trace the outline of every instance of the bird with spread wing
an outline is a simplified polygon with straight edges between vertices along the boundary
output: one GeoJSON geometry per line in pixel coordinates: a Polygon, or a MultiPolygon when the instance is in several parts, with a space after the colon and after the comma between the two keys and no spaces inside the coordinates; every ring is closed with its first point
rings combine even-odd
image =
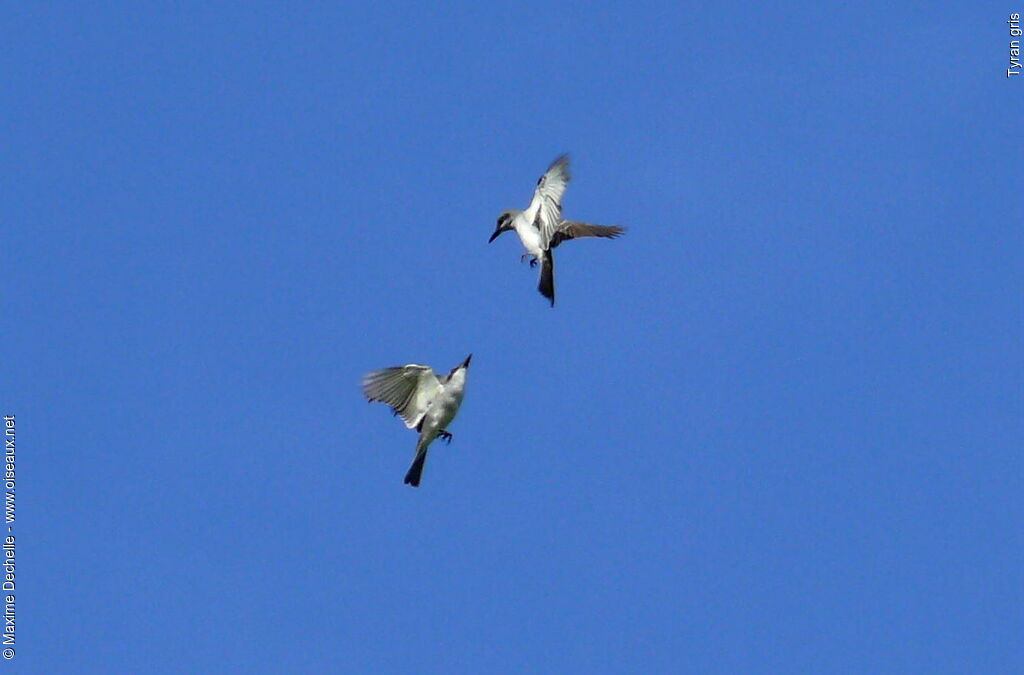
{"type": "Polygon", "coordinates": [[[550,301],[552,308],[555,302],[553,249],[564,241],[582,237],[617,238],[625,232],[625,228],[616,226],[604,226],[562,219],[562,198],[570,179],[568,155],[561,155],[553,161],[544,175],[539,178],[532,200],[526,210],[506,210],[498,217],[496,229],[489,239],[489,244],[505,231],[515,230],[526,252],[520,259],[530,258],[530,267],[540,266],[539,292],[550,301]]]}
{"type": "Polygon", "coordinates": [[[404,482],[414,487],[418,487],[430,444],[439,437],[450,443],[453,435],[446,429],[456,415],[463,400],[467,371],[472,357],[471,353],[465,361],[452,369],[449,374],[439,376],[428,366],[413,364],[388,368],[366,374],[362,382],[363,393],[370,402],[381,402],[390,406],[395,414],[401,417],[407,428],[416,430],[419,434],[414,460],[407,473],[404,482]]]}

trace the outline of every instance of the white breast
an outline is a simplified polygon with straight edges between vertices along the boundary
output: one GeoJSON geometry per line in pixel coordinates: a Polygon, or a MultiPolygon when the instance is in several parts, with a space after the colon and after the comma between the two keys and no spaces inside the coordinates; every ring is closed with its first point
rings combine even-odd
{"type": "Polygon", "coordinates": [[[541,239],[539,231],[521,214],[515,218],[513,225],[524,247],[530,255],[540,256],[542,252],[541,245],[541,239]]]}

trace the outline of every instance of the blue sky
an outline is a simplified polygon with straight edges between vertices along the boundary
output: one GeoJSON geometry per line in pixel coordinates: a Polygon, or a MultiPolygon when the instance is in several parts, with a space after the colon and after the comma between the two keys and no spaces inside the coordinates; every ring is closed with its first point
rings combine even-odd
{"type": "Polygon", "coordinates": [[[18,645],[13,667],[23,672],[1014,672],[1024,667],[1022,340],[1022,81],[1007,80],[1009,5],[917,3],[896,7],[814,2],[789,8],[723,3],[559,6],[528,2],[487,9],[476,3],[352,8],[351,3],[237,6],[14,3],[5,9],[3,137],[3,413],[18,417],[18,645]],[[401,484],[416,440],[384,407],[363,401],[357,384],[366,370],[415,361],[444,371],[475,353],[452,445],[435,447],[418,491],[401,484]],[[527,204],[536,179],[559,152],[574,160],[566,216],[630,228],[622,240],[570,242],[558,251],[558,307],[547,307],[512,235],[486,244],[500,210],[527,204]]]}

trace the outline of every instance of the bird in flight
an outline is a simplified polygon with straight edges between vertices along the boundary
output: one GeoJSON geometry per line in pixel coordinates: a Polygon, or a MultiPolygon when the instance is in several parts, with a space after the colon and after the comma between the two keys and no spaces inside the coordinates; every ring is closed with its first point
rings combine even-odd
{"type": "Polygon", "coordinates": [[[362,385],[363,393],[370,402],[378,401],[390,405],[395,415],[401,416],[407,428],[416,430],[419,434],[415,457],[403,482],[418,488],[430,444],[439,437],[450,443],[453,435],[446,429],[456,415],[463,400],[467,371],[472,357],[471,353],[462,363],[452,369],[449,374],[439,376],[428,366],[413,364],[383,369],[369,373],[363,378],[362,385]]]}
{"type": "Polygon", "coordinates": [[[505,231],[514,229],[527,253],[521,256],[521,262],[530,256],[530,268],[540,265],[539,292],[550,301],[552,308],[555,303],[553,250],[563,241],[580,237],[616,238],[625,232],[625,228],[614,226],[603,226],[562,219],[561,200],[570,179],[568,155],[561,155],[553,161],[544,175],[539,179],[532,199],[526,210],[506,210],[498,217],[496,229],[489,239],[489,244],[505,231]]]}

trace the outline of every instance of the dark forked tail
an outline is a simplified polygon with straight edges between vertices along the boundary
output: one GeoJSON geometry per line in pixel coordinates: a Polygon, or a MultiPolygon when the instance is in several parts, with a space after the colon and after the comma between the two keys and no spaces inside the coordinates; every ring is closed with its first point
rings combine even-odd
{"type": "Polygon", "coordinates": [[[418,487],[420,483],[421,477],[428,451],[427,447],[418,447],[417,453],[405,477],[404,482],[414,487],[418,487]]]}
{"type": "Polygon", "coordinates": [[[543,252],[541,258],[541,269],[538,290],[543,296],[549,299],[553,308],[555,303],[554,286],[554,281],[553,277],[554,273],[553,253],[550,249],[543,252]]]}

